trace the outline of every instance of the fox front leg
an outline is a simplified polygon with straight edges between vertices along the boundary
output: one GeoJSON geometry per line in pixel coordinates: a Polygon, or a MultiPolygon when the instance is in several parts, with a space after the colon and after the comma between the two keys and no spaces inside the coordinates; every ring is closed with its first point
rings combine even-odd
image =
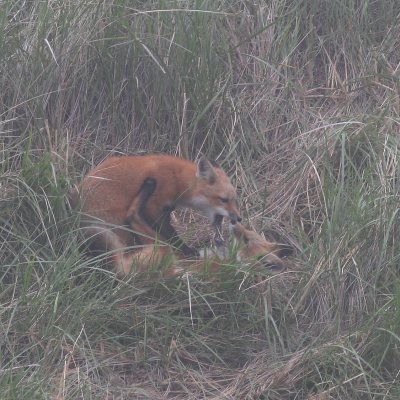
{"type": "Polygon", "coordinates": [[[178,248],[185,256],[192,257],[199,257],[199,252],[195,249],[190,247],[185,243],[184,243],[171,223],[171,212],[173,211],[173,207],[169,206],[165,206],[160,216],[157,220],[152,222],[152,227],[164,238],[173,246],[178,248]]]}
{"type": "Polygon", "coordinates": [[[157,184],[156,180],[152,178],[147,178],[144,182],[129,208],[126,219],[126,224],[130,226],[134,231],[142,235],[140,238],[142,244],[150,244],[155,242],[158,235],[160,240],[166,240],[172,245],[180,249],[185,256],[198,256],[197,250],[189,247],[183,242],[174,228],[171,223],[171,213],[175,207],[168,205],[164,206],[161,213],[158,211],[159,205],[148,202],[155,191],[157,184]]]}

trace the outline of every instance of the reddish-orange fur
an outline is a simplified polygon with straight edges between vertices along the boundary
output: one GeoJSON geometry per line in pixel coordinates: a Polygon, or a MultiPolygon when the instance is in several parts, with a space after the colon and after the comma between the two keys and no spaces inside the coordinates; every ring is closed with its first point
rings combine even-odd
{"type": "MultiPolygon", "coordinates": [[[[166,278],[185,272],[197,272],[201,271],[213,274],[218,271],[225,262],[224,255],[218,255],[213,251],[208,251],[205,255],[206,259],[186,259],[178,255],[168,246],[157,244],[149,239],[148,244],[126,255],[118,261],[122,267],[118,268],[122,275],[128,275],[133,268],[136,273],[157,272],[166,278]]],[[[230,226],[230,230],[236,240],[237,246],[236,257],[238,261],[249,262],[254,266],[262,268],[271,273],[282,272],[286,267],[281,257],[288,250],[278,244],[269,242],[256,232],[246,228],[238,222],[230,226]]],[[[132,220],[140,230],[147,233],[147,238],[153,237],[156,242],[156,233],[147,226],[141,215],[143,210],[155,189],[155,182],[146,182],[141,188],[135,200],[135,210],[132,220]]],[[[216,252],[226,253],[227,248],[217,248],[216,252]]]]}
{"type": "MultiPolygon", "coordinates": [[[[220,215],[235,220],[240,220],[235,191],[229,179],[222,169],[212,166],[206,159],[201,159],[198,165],[188,160],[162,154],[158,155],[112,157],[101,163],[86,175],[83,181],[70,191],[70,200],[73,207],[77,208],[80,200],[82,216],[82,226],[87,237],[93,237],[99,250],[113,250],[114,264],[122,264],[125,248],[135,244],[133,230],[141,236],[140,244],[154,243],[155,229],[168,241],[176,237],[176,233],[170,223],[169,216],[174,207],[181,206],[202,210],[212,222],[216,216],[220,215]],[[145,223],[137,223],[138,195],[144,182],[150,179],[156,182],[155,190],[147,200],[140,217],[145,223]]],[[[189,252],[191,249],[179,242],[180,247],[189,252]]]]}
{"type": "MultiPolygon", "coordinates": [[[[226,261],[215,255],[210,255],[205,259],[186,259],[174,253],[170,247],[161,245],[147,245],[127,255],[124,260],[125,265],[124,274],[127,275],[133,271],[140,274],[152,271],[158,272],[164,277],[169,277],[178,275],[184,272],[198,272],[205,271],[212,274],[217,272],[226,261]]],[[[233,228],[232,232],[238,242],[237,260],[243,262],[251,262],[253,265],[261,267],[267,272],[272,273],[280,273],[286,269],[285,261],[281,258],[282,248],[279,244],[269,242],[256,232],[245,228],[242,224],[236,223],[233,228]]]]}

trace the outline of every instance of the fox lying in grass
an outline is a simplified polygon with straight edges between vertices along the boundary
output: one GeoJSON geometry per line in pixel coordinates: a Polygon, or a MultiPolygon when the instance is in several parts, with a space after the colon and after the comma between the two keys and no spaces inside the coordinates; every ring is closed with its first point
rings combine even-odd
{"type": "MultiPolygon", "coordinates": [[[[189,259],[176,254],[170,246],[161,244],[162,238],[146,224],[141,214],[145,207],[147,202],[155,191],[156,181],[146,179],[135,200],[135,208],[137,212],[131,216],[137,226],[141,226],[141,232],[145,232],[143,246],[125,254],[121,259],[119,255],[114,255],[114,264],[124,265],[117,270],[122,276],[127,275],[134,271],[139,274],[151,271],[160,271],[163,277],[169,277],[186,272],[206,272],[215,273],[228,262],[213,252],[206,252],[206,259],[189,259]]],[[[264,272],[275,273],[282,272],[286,267],[285,262],[281,257],[288,254],[288,248],[275,243],[269,242],[257,233],[246,228],[240,223],[231,224],[231,231],[236,240],[237,246],[236,259],[242,262],[250,262],[257,267],[263,267],[264,272]]]]}
{"type": "MultiPolygon", "coordinates": [[[[181,158],[161,154],[159,155],[111,157],[101,163],[87,174],[83,181],[70,191],[69,197],[72,208],[79,208],[80,203],[82,214],[81,225],[85,236],[92,239],[92,246],[98,250],[112,251],[118,260],[124,260],[124,249],[137,243],[143,243],[149,229],[157,234],[170,244],[176,247],[185,255],[198,255],[197,251],[189,247],[181,241],[170,220],[171,212],[178,206],[189,207],[203,212],[213,224],[217,232],[224,216],[234,223],[241,220],[236,199],[236,192],[225,172],[218,166],[211,163],[205,158],[201,158],[197,164],[181,158]],[[137,198],[142,186],[145,181],[157,183],[145,204],[138,202],[137,198]],[[137,223],[136,218],[139,214],[144,223],[137,223]]],[[[118,269],[125,268],[124,263],[117,261],[118,269]]]]}
{"type": "MultiPolygon", "coordinates": [[[[149,272],[160,272],[161,277],[170,277],[179,275],[185,272],[204,272],[212,274],[218,272],[222,266],[230,264],[231,259],[222,258],[218,255],[218,251],[206,251],[205,258],[184,258],[176,254],[170,246],[166,246],[161,244],[149,244],[142,247],[137,250],[125,255],[123,272],[127,274],[134,272],[141,274],[145,274],[149,272]]],[[[238,261],[252,264],[259,271],[262,267],[262,271],[271,274],[276,274],[282,272],[286,269],[286,262],[281,258],[287,254],[285,249],[278,244],[269,242],[257,233],[247,229],[242,224],[238,223],[233,226],[232,232],[237,242],[237,247],[236,260],[231,261],[238,261]]]]}

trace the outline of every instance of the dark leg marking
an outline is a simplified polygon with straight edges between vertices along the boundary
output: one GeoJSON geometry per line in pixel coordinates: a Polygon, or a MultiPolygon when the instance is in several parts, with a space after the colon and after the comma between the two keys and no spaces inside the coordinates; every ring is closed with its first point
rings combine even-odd
{"type": "Polygon", "coordinates": [[[138,216],[142,217],[147,223],[147,218],[145,218],[145,207],[147,202],[151,196],[154,192],[157,184],[155,179],[151,178],[147,178],[143,183],[139,190],[133,203],[130,208],[132,210],[127,217],[125,221],[126,225],[130,226],[135,219],[138,219],[138,216]]]}
{"type": "Polygon", "coordinates": [[[134,221],[141,219],[146,225],[150,227],[173,246],[178,248],[185,256],[198,256],[199,254],[197,250],[186,245],[182,240],[171,223],[171,213],[174,209],[174,205],[168,205],[164,207],[160,217],[155,220],[148,214],[146,206],[149,199],[153,194],[156,188],[157,183],[155,179],[151,178],[147,178],[143,183],[136,197],[133,204],[130,208],[135,211],[130,213],[125,221],[130,227],[134,221]]]}

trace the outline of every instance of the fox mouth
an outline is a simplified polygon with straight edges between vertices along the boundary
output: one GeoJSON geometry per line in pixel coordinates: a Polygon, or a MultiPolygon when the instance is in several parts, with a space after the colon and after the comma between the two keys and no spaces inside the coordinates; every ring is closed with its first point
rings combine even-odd
{"type": "Polygon", "coordinates": [[[222,247],[225,243],[225,241],[222,235],[222,223],[224,216],[220,215],[221,214],[217,214],[214,216],[213,225],[214,233],[213,240],[213,244],[217,247],[222,247]]]}
{"type": "MultiPolygon", "coordinates": [[[[214,230],[213,244],[217,247],[221,247],[225,245],[225,241],[222,235],[222,226],[223,218],[226,216],[219,214],[215,214],[214,216],[212,225],[214,230]]],[[[233,227],[234,225],[242,220],[240,216],[236,216],[232,214],[230,214],[230,226],[233,227]]]]}

